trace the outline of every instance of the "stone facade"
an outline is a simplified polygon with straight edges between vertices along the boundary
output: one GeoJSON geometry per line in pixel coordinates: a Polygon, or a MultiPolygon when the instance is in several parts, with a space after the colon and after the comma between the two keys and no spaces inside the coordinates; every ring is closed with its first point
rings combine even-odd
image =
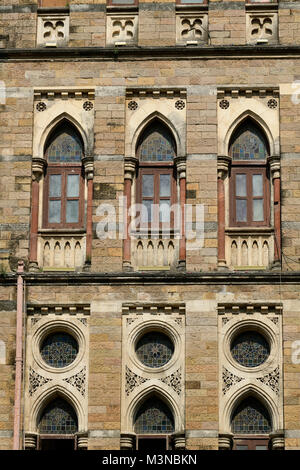
{"type": "Polygon", "coordinates": [[[52,397],[61,396],[73,406],[78,418],[77,447],[92,449],[128,449],[137,444],[133,423],[141,402],[151,396],[159,397],[171,408],[174,417],[173,448],[212,450],[230,448],[234,439],[231,427],[232,412],[241,399],[250,395],[260,399],[269,412],[273,428],[268,436],[271,448],[300,449],[300,367],[297,350],[300,334],[299,260],[300,218],[300,109],[299,105],[300,1],[248,5],[241,1],[211,1],[192,6],[163,0],[122,6],[102,1],[12,0],[0,5],[0,396],[0,449],[13,449],[18,260],[24,260],[25,304],[23,314],[26,319],[22,405],[20,447],[35,448],[39,445],[38,419],[52,397]],[[171,131],[176,147],[174,190],[178,201],[193,206],[190,229],[196,230],[196,206],[200,206],[204,230],[184,243],[173,235],[168,239],[129,240],[115,231],[124,227],[124,193],[134,203],[137,199],[139,166],[136,150],[147,125],[157,119],[171,131]],[[270,183],[270,220],[267,229],[231,229],[229,220],[232,161],[229,149],[234,130],[246,119],[253,119],[265,133],[269,148],[266,169],[270,183]],[[45,152],[49,136],[61,122],[69,122],[80,136],[83,148],[82,164],[84,228],[46,229],[43,224],[46,178],[49,165],[45,152]],[[267,335],[271,355],[262,368],[251,372],[235,365],[230,356],[230,335],[247,328],[267,335]],[[137,362],[134,349],[145,324],[152,330],[168,334],[174,343],[174,355],[169,365],[153,371],[137,362]],[[56,371],[44,365],[39,353],[43,337],[53,331],[68,332],[78,340],[79,353],[72,366],[56,371]],[[109,205],[116,213],[116,225],[108,223],[107,237],[99,237],[105,209],[109,205]],[[40,30],[48,23],[47,32],[65,30],[60,40],[46,40],[40,30]],[[273,17],[271,32],[253,33],[253,27],[269,25],[268,15],[273,17]],[[63,18],[63,25],[53,24],[63,18]]]}

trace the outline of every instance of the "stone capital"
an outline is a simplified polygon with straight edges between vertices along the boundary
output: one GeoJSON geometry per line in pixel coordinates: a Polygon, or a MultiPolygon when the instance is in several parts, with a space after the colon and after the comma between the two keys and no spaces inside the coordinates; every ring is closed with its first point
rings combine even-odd
{"type": "Polygon", "coordinates": [[[280,170],[281,166],[280,161],[280,156],[278,155],[273,155],[269,157],[268,158],[268,163],[270,167],[270,171],[272,176],[272,179],[279,178],[280,178],[280,170]]]}
{"type": "Polygon", "coordinates": [[[42,176],[44,173],[47,166],[47,161],[43,158],[37,157],[33,157],[32,160],[32,179],[38,181],[39,181],[42,176]]]}
{"type": "Polygon", "coordinates": [[[221,433],[223,434],[219,434],[219,450],[231,450],[233,445],[233,434],[231,433],[221,433]]]}
{"type": "Polygon", "coordinates": [[[87,154],[83,157],[82,162],[87,180],[92,179],[93,179],[94,173],[94,159],[92,155],[93,154],[87,154]]]}
{"type": "Polygon", "coordinates": [[[138,159],[133,157],[125,157],[124,166],[124,178],[127,179],[133,180],[134,174],[135,174],[138,163],[138,159]]]}
{"type": "Polygon", "coordinates": [[[279,430],[270,434],[270,436],[271,446],[272,450],[284,450],[285,441],[284,440],[284,432],[283,430],[279,430]]]}
{"type": "Polygon", "coordinates": [[[217,158],[217,168],[218,178],[225,179],[228,174],[229,168],[232,160],[230,156],[223,155],[219,155],[217,158]]]}
{"type": "Polygon", "coordinates": [[[174,158],[174,163],[176,167],[177,172],[179,179],[186,178],[186,157],[184,156],[179,156],[174,158]]]}
{"type": "Polygon", "coordinates": [[[126,433],[122,434],[121,433],[120,442],[120,446],[121,450],[132,450],[134,445],[135,437],[136,437],[135,434],[131,433],[126,433]]]}

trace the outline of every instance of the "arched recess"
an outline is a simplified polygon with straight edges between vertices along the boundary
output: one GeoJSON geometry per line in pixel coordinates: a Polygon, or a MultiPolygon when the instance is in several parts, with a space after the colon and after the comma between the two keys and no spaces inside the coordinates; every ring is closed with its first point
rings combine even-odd
{"type": "Polygon", "coordinates": [[[179,121],[172,113],[168,113],[166,108],[156,109],[146,115],[144,111],[136,114],[131,120],[128,127],[128,134],[126,140],[126,157],[136,158],[136,151],[137,143],[144,130],[155,120],[159,121],[169,129],[176,143],[177,156],[185,156],[186,151],[185,148],[185,131],[184,122],[179,121]]]}
{"type": "Polygon", "coordinates": [[[41,416],[44,410],[54,399],[59,397],[69,403],[76,413],[78,421],[78,432],[87,431],[87,417],[84,412],[81,401],[75,396],[66,388],[59,385],[54,385],[43,392],[33,403],[31,409],[30,430],[28,431],[38,433],[39,431],[38,427],[41,416]]]}
{"type": "Polygon", "coordinates": [[[182,431],[184,429],[183,416],[182,417],[183,410],[180,409],[173,396],[165,390],[156,385],[149,385],[144,388],[141,393],[134,397],[132,401],[129,405],[126,411],[125,421],[127,429],[123,432],[130,432],[135,433],[134,428],[135,418],[140,408],[146,401],[152,397],[155,397],[163,402],[170,410],[173,416],[174,422],[174,432],[182,431]]]}
{"type": "Polygon", "coordinates": [[[236,136],[239,131],[245,124],[247,125],[248,123],[258,130],[261,134],[262,138],[264,138],[266,145],[268,149],[268,156],[273,154],[275,145],[273,137],[271,132],[269,128],[265,122],[261,118],[261,117],[252,112],[248,110],[241,114],[231,125],[226,135],[225,140],[225,145],[226,151],[225,155],[229,155],[230,147],[233,140],[236,136]]]}
{"type": "Polygon", "coordinates": [[[231,422],[233,414],[236,409],[243,401],[249,397],[253,397],[263,405],[269,413],[271,420],[272,428],[272,432],[282,428],[283,423],[280,422],[280,419],[278,407],[271,396],[264,390],[258,386],[254,384],[247,384],[237,390],[230,398],[227,402],[224,407],[223,413],[223,424],[225,433],[231,433],[231,422]]]}
{"type": "Polygon", "coordinates": [[[68,128],[74,132],[79,138],[81,142],[82,146],[82,159],[85,154],[85,150],[88,146],[87,138],[82,126],[78,125],[80,124],[70,116],[64,113],[56,118],[58,119],[53,120],[45,131],[42,137],[41,143],[42,157],[45,158],[46,149],[49,144],[53,138],[60,128],[68,128]]]}

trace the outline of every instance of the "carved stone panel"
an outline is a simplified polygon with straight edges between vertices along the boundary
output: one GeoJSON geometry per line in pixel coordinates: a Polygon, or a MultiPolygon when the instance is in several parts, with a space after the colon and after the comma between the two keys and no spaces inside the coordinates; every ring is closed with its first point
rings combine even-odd
{"type": "Polygon", "coordinates": [[[122,46],[131,45],[137,43],[138,19],[138,15],[132,14],[131,15],[125,14],[111,14],[107,16],[107,20],[106,39],[107,45],[116,45],[122,46]]]}
{"type": "Polygon", "coordinates": [[[69,15],[54,14],[56,15],[44,15],[38,16],[37,37],[37,46],[51,47],[66,46],[68,42],[69,38],[69,15]]]}
{"type": "Polygon", "coordinates": [[[263,12],[246,12],[246,26],[247,44],[273,44],[278,42],[278,14],[275,12],[263,12]]]}
{"type": "Polygon", "coordinates": [[[205,13],[197,14],[185,13],[177,14],[176,19],[176,40],[177,44],[193,45],[194,44],[196,45],[200,43],[207,43],[208,37],[208,15],[205,13]]]}

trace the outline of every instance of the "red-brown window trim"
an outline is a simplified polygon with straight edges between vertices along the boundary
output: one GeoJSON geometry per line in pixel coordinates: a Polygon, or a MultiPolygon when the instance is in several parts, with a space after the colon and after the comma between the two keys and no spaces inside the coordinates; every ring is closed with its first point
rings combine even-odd
{"type": "MultiPolygon", "coordinates": [[[[136,203],[142,204],[143,197],[142,192],[142,176],[146,174],[154,174],[153,202],[153,204],[159,204],[160,199],[159,188],[159,175],[166,174],[171,174],[171,182],[170,207],[177,202],[176,193],[176,183],[175,170],[173,162],[153,163],[143,162],[143,164],[139,166],[138,170],[137,181],[137,198],[136,203]]],[[[159,229],[174,228],[174,214],[172,210],[170,216],[170,223],[166,222],[159,222],[159,229]]],[[[151,229],[151,222],[146,225],[141,224],[140,228],[147,228],[151,229]]],[[[157,227],[158,225],[157,220],[154,220],[154,226],[157,227]]]]}
{"type": "Polygon", "coordinates": [[[267,167],[266,163],[258,162],[249,163],[249,161],[245,162],[237,161],[239,162],[232,162],[230,181],[230,226],[243,227],[270,226],[270,186],[269,179],[267,175],[267,167]],[[251,220],[252,206],[252,202],[254,198],[252,194],[251,174],[263,174],[263,184],[264,194],[263,196],[264,220],[256,222],[251,220]],[[241,173],[247,175],[247,222],[236,222],[236,199],[235,192],[236,188],[235,181],[235,175],[241,173]]]}
{"type": "Polygon", "coordinates": [[[84,179],[82,175],[82,166],[78,164],[52,164],[48,166],[45,178],[44,185],[43,210],[43,228],[51,228],[55,229],[61,228],[70,229],[83,227],[84,217],[84,179]],[[80,178],[79,191],[79,198],[73,198],[79,200],[79,219],[78,223],[65,223],[66,213],[66,203],[67,199],[74,199],[72,198],[67,198],[66,193],[66,187],[67,189],[66,180],[68,174],[79,174],[80,178]],[[49,176],[52,174],[62,175],[61,196],[59,199],[61,200],[61,223],[48,223],[49,205],[49,176]]]}
{"type": "Polygon", "coordinates": [[[269,436],[267,435],[261,436],[257,435],[249,436],[242,435],[238,436],[234,436],[233,443],[233,449],[231,450],[238,450],[236,445],[247,445],[248,449],[246,450],[256,450],[256,446],[259,445],[265,445],[269,450],[269,436]]]}

